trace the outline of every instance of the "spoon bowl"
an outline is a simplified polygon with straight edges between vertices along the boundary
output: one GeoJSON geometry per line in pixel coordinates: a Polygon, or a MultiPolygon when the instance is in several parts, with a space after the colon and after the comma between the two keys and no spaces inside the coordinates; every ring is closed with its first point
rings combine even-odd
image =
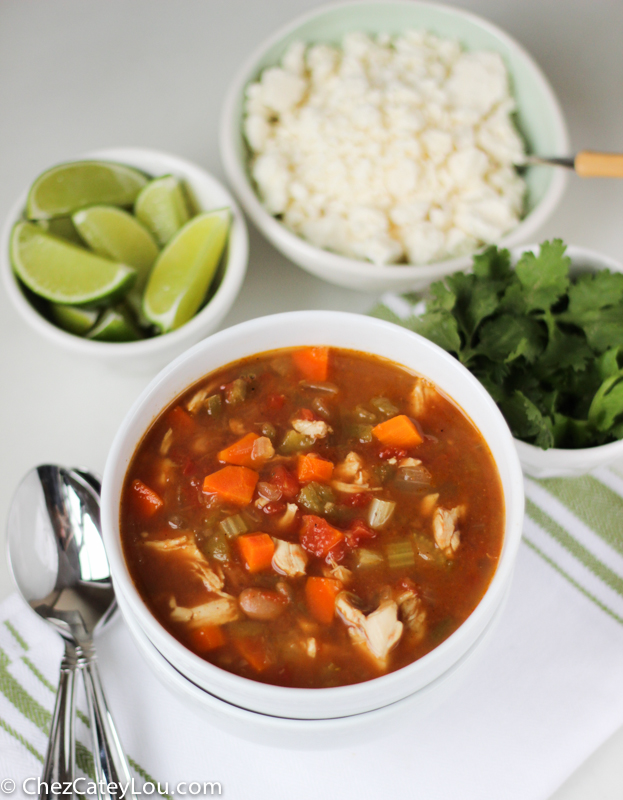
{"type": "Polygon", "coordinates": [[[65,654],[61,664],[59,686],[42,780],[40,797],[52,797],[49,787],[59,782],[64,785],[73,783],[75,771],[75,742],[74,731],[76,670],[84,677],[94,750],[97,792],[100,800],[112,798],[107,786],[128,784],[132,777],[105,699],[96,663],[93,635],[111,616],[116,606],[109,566],[101,535],[99,497],[100,479],[88,471],[47,464],[35,467],[23,479],[14,496],[8,519],[9,564],[19,591],[32,609],[61,635],[65,642],[65,654]]]}

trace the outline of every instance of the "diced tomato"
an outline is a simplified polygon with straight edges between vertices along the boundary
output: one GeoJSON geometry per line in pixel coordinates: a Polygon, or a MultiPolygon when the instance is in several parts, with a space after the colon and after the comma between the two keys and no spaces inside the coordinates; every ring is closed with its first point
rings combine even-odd
{"type": "Polygon", "coordinates": [[[297,411],[296,416],[297,419],[301,419],[307,421],[315,421],[316,417],[313,412],[309,409],[305,408],[302,408],[297,411]]]}
{"type": "Polygon", "coordinates": [[[356,548],[360,543],[362,539],[370,539],[375,538],[376,532],[372,529],[361,519],[356,519],[351,522],[348,530],[345,532],[346,542],[350,548],[356,548]]]}
{"type": "Polygon", "coordinates": [[[272,411],[277,411],[281,409],[284,405],[286,400],[285,395],[281,394],[270,394],[266,399],[266,408],[272,411]]]}
{"type": "Polygon", "coordinates": [[[183,475],[187,476],[195,474],[198,470],[198,464],[191,459],[187,458],[182,470],[183,475]]]}
{"type": "Polygon", "coordinates": [[[300,542],[303,548],[317,557],[324,558],[339,544],[344,541],[344,534],[340,531],[332,526],[323,518],[313,515],[303,515],[302,520],[302,525],[299,536],[300,542]]]}
{"type": "Polygon", "coordinates": [[[345,505],[354,508],[361,508],[367,506],[371,500],[371,493],[363,492],[352,494],[347,494],[341,498],[341,502],[345,505]]]}
{"type": "Polygon", "coordinates": [[[407,451],[403,449],[395,447],[385,447],[380,450],[378,454],[379,458],[384,460],[392,458],[401,459],[407,457],[407,451]]]}
{"type": "Polygon", "coordinates": [[[271,475],[271,483],[275,484],[281,489],[283,498],[288,499],[293,499],[298,493],[300,488],[299,483],[295,476],[282,465],[278,465],[273,468],[271,475]]]}

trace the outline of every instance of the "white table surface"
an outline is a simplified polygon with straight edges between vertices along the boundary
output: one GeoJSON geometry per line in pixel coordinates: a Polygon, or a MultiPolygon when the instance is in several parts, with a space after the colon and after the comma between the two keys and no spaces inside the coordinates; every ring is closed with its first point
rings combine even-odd
{"type": "MultiPolygon", "coordinates": [[[[192,159],[223,179],[217,144],[218,119],[225,90],[240,61],[275,28],[317,3],[312,0],[131,0],[54,0],[1,0],[0,17],[0,218],[4,217],[16,196],[47,166],[89,150],[124,145],[153,147],[192,159]]],[[[13,590],[4,555],[5,522],[11,497],[22,475],[35,464],[47,462],[87,466],[102,472],[111,439],[130,405],[150,377],[121,374],[58,351],[25,326],[0,290],[0,582],[0,600],[13,590]]],[[[454,0],[456,4],[488,18],[520,41],[548,74],[567,117],[573,149],[623,150],[623,2],[612,0],[454,0]]],[[[290,309],[317,308],[365,311],[376,298],[322,283],[286,261],[251,228],[251,253],[247,281],[223,327],[252,317],[290,309]]],[[[540,232],[539,239],[555,236],[623,260],[623,181],[582,180],[573,175],[558,211],[540,232]]],[[[552,800],[619,800],[623,795],[623,728],[563,785],[552,800]]]]}

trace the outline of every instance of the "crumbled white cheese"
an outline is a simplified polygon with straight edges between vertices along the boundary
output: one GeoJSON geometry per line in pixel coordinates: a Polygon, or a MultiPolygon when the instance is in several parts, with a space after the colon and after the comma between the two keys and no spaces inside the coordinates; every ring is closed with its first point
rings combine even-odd
{"type": "Polygon", "coordinates": [[[247,87],[244,132],[252,152],[251,171],[266,209],[314,245],[378,264],[405,262],[423,264],[472,252],[483,244],[496,241],[518,224],[523,208],[525,184],[513,166],[523,161],[524,145],[511,120],[516,105],[510,93],[507,70],[499,53],[463,51],[457,42],[414,30],[397,37],[381,36],[374,39],[361,32],[345,35],[341,48],[323,44],[308,46],[299,41],[291,45],[278,66],[264,70],[259,81],[247,87]]]}

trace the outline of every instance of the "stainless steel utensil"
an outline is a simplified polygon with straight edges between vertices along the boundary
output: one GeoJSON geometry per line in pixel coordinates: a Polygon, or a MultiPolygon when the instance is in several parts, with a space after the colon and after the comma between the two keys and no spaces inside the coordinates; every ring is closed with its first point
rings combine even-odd
{"type": "Polygon", "coordinates": [[[8,526],[9,560],[18,589],[28,604],[62,636],[65,642],[65,650],[42,781],[49,786],[56,781],[73,781],[75,769],[74,719],[75,715],[75,678],[77,668],[84,677],[94,748],[94,758],[99,798],[112,798],[106,787],[112,783],[125,785],[131,781],[130,771],[102,690],[93,643],[93,634],[111,615],[115,607],[114,592],[100,530],[99,503],[99,479],[88,471],[67,469],[56,465],[40,465],[27,474],[16,491],[9,514],[8,526]]]}

